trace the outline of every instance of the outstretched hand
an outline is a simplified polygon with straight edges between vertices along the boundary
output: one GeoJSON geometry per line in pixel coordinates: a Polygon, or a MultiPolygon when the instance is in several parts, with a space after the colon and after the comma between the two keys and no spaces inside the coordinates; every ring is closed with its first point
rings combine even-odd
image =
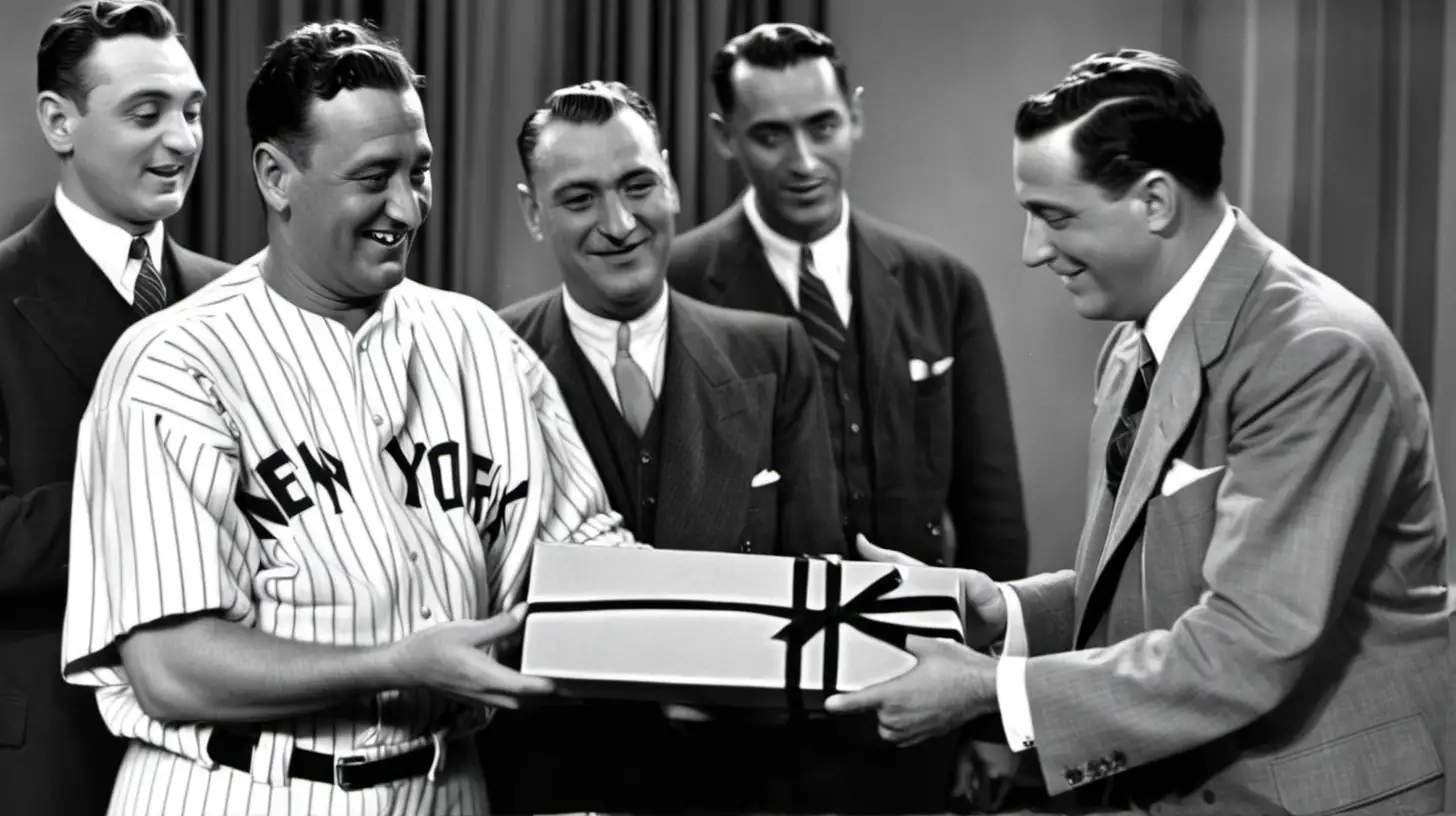
{"type": "MultiPolygon", "coordinates": [[[[1007,624],[1007,607],[998,584],[984,573],[969,569],[955,569],[960,585],[963,621],[967,643],[974,647],[984,647],[1004,637],[1007,624]]],[[[908,566],[926,566],[907,554],[876,546],[861,534],[856,539],[857,550],[866,560],[908,566]]]]}

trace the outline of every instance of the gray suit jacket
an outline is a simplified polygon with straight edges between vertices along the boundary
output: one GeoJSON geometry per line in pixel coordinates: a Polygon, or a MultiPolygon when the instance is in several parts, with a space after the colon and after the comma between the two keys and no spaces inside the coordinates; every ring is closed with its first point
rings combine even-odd
{"type": "Polygon", "coordinates": [[[1042,772],[1053,794],[1109,778],[1140,804],[1162,801],[1168,812],[1424,814],[1441,810],[1449,673],[1447,617],[1451,600],[1443,580],[1446,528],[1426,398],[1390,329],[1368,305],[1267,238],[1239,213],[1236,229],[1175,335],[1159,369],[1117,501],[1104,485],[1105,448],[1136,368],[1138,338],[1130,323],[1115,328],[1100,357],[1086,519],[1074,570],[1019,582],[1032,653],[1026,679],[1042,772]],[[1208,472],[1170,495],[1160,490],[1175,461],[1208,472]]]}

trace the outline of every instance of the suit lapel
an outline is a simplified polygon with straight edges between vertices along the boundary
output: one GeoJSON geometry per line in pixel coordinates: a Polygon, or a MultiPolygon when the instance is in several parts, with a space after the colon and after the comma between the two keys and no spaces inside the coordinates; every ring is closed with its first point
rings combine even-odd
{"type": "Polygon", "coordinates": [[[175,303],[200,289],[212,280],[205,269],[192,263],[187,253],[180,250],[169,236],[164,236],[164,269],[170,269],[179,288],[170,299],[170,303],[175,303]]]}
{"type": "Polygon", "coordinates": [[[798,315],[793,303],[769,265],[764,249],[745,213],[741,198],[721,217],[728,219],[728,229],[724,231],[706,276],[709,284],[721,293],[721,299],[716,301],[728,307],[791,316],[798,315]]]}
{"type": "MultiPolygon", "coordinates": [[[[904,293],[895,271],[876,234],[866,230],[862,220],[851,215],[851,270],[856,306],[852,313],[850,332],[858,332],[865,358],[864,377],[865,409],[874,416],[886,381],[885,375],[896,330],[896,319],[906,310],[904,293]]],[[[876,450],[877,457],[883,461],[892,452],[876,450]]],[[[889,440],[887,436],[876,433],[875,440],[889,440]]]]}
{"type": "Polygon", "coordinates": [[[570,333],[562,301],[560,288],[542,305],[542,320],[543,360],[556,379],[563,398],[590,456],[616,504],[624,494],[614,477],[617,470],[609,465],[614,460],[606,431],[596,410],[584,378],[598,376],[589,364],[583,366],[580,351],[570,333]]]}
{"type": "Polygon", "coordinates": [[[88,389],[92,386],[111,348],[123,332],[136,321],[137,315],[81,247],[52,204],[48,204],[35,221],[35,245],[39,248],[33,260],[38,283],[36,295],[16,298],[15,306],[81,385],[88,389]]]}
{"type": "Polygon", "coordinates": [[[739,531],[733,524],[747,504],[752,472],[751,449],[744,424],[754,412],[743,382],[737,378],[723,350],[719,348],[691,306],[676,294],[670,294],[666,361],[660,408],[663,428],[657,523],[653,542],[681,549],[728,550],[735,547],[739,531]]]}
{"type": "MultiPolygon", "coordinates": [[[[1100,499],[1079,551],[1079,571],[1091,563],[1091,552],[1098,551],[1093,579],[1086,583],[1079,577],[1078,610],[1078,643],[1082,642],[1082,625],[1088,623],[1085,606],[1088,598],[1105,576],[1107,566],[1119,550],[1133,543],[1136,524],[1164,472],[1170,455],[1204,401],[1204,371],[1221,358],[1228,345],[1234,322],[1271,250],[1267,241],[1237,209],[1235,228],[1178,329],[1157,372],[1119,495],[1113,505],[1105,539],[1098,541],[1095,522],[1111,499],[1100,499]]],[[[1136,343],[1130,339],[1120,350],[1122,378],[1116,403],[1099,409],[1093,437],[1104,449],[1136,368],[1136,343]]],[[[1103,468],[1093,467],[1093,473],[1104,474],[1103,468]]],[[[1172,542],[1157,542],[1161,546],[1173,546],[1172,542]]],[[[1094,447],[1093,456],[1104,455],[1094,447]]]]}

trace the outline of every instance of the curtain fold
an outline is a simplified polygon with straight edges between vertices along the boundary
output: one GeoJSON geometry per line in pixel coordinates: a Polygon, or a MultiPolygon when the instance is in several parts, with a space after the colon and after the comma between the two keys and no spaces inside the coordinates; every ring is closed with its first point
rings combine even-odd
{"type": "Polygon", "coordinates": [[[532,241],[522,222],[515,187],[522,178],[514,142],[521,121],[555,88],[592,79],[624,81],[649,98],[658,109],[664,145],[682,194],[681,231],[706,220],[728,205],[744,186],[740,173],[715,152],[708,114],[715,109],[708,72],[712,54],[731,36],[762,22],[783,20],[825,28],[825,0],[168,0],[210,96],[204,115],[204,150],[187,204],[168,224],[173,235],[192,248],[236,263],[266,243],[264,213],[253,181],[245,111],[246,91],[268,45],[305,20],[368,19],[396,41],[427,82],[421,94],[435,151],[433,210],[412,256],[410,277],[502,306],[555,285],[556,273],[546,250],[532,241]]]}

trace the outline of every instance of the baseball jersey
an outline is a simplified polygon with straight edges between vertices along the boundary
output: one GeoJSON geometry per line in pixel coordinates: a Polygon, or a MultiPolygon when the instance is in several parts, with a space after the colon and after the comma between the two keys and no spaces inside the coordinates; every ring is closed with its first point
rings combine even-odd
{"type": "MultiPolygon", "coordinates": [[[[134,325],[108,356],[81,425],[74,492],[68,603],[63,640],[63,671],[68,682],[96,687],[102,717],[113,732],[211,768],[204,750],[212,725],[154,721],[143,712],[120,664],[116,641],[138,626],[170,616],[209,613],[286,639],[344,646],[381,646],[445,621],[489,616],[518,600],[534,541],[564,541],[582,520],[608,509],[605,493],[551,375],[537,356],[495,314],[474,299],[407,281],[394,288],[358,332],[292,305],[264,283],[259,254],[184,302],[134,325]]],[[[322,712],[265,724],[251,773],[257,783],[289,785],[284,765],[293,746],[331,754],[391,755],[480,725],[484,710],[424,690],[383,692],[322,712]]],[[[131,751],[122,772],[138,802],[115,812],[163,812],[150,801],[164,793],[132,759],[164,753],[131,751]]],[[[369,789],[335,797],[368,799],[369,789]]]]}

